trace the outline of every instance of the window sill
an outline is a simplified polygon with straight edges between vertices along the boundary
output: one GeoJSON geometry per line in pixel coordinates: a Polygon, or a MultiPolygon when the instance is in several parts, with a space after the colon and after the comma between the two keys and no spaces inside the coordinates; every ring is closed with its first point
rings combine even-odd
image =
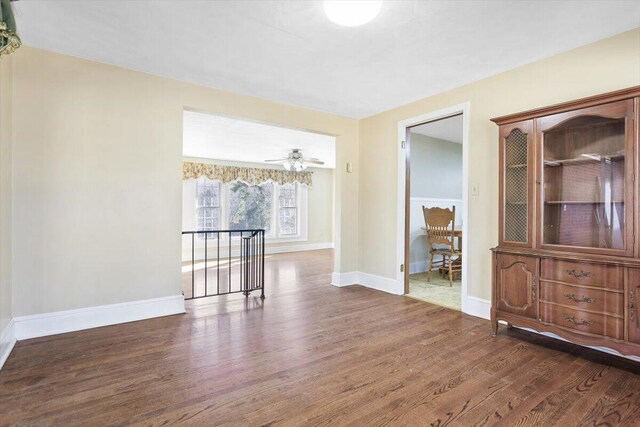
{"type": "Polygon", "coordinates": [[[308,240],[306,237],[296,236],[287,236],[285,237],[266,237],[265,242],[266,244],[273,243],[286,243],[301,242],[305,242],[308,240]]]}
{"type": "MultiPolygon", "coordinates": [[[[273,237],[265,236],[265,244],[297,243],[305,242],[309,239],[307,237],[299,236],[273,237]]],[[[198,239],[197,237],[195,243],[197,247],[204,247],[205,238],[198,239]]],[[[231,243],[231,247],[239,247],[240,243],[238,239],[234,238],[231,243]]],[[[221,238],[220,242],[226,246],[228,246],[228,238],[221,238]]],[[[214,239],[208,239],[209,245],[216,240],[214,239]]]]}

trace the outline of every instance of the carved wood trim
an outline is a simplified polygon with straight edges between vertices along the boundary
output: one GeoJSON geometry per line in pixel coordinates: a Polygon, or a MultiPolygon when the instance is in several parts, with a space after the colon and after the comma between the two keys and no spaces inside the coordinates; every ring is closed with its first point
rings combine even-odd
{"type": "Polygon", "coordinates": [[[533,278],[533,273],[527,268],[527,264],[518,261],[513,263],[506,267],[500,269],[500,279],[502,284],[500,298],[504,305],[515,310],[525,311],[531,307],[536,298],[536,287],[533,278]],[[519,306],[510,304],[505,297],[505,292],[507,280],[504,274],[511,269],[519,267],[526,275],[526,283],[531,285],[532,292],[527,292],[527,302],[523,305],[519,306]]]}

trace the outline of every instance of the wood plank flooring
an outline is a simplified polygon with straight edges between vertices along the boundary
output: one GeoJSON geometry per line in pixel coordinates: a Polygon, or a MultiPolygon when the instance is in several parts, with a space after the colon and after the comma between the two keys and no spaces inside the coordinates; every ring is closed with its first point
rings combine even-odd
{"type": "Polygon", "coordinates": [[[496,337],[491,336],[490,322],[409,298],[394,296],[357,286],[342,288],[331,287],[332,254],[329,250],[271,256],[267,261],[267,300],[236,295],[189,302],[186,314],[18,342],[0,374],[0,425],[184,425],[445,426],[640,426],[640,371],[638,364],[518,330],[504,330],[496,337]]]}

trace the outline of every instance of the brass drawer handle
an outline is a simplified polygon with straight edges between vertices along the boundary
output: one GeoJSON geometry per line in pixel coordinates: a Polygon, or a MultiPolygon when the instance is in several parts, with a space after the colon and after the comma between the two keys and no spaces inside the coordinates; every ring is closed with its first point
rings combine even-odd
{"type": "Polygon", "coordinates": [[[565,320],[577,326],[592,326],[593,324],[593,322],[585,320],[581,320],[580,322],[576,321],[574,317],[572,316],[565,316],[565,320]]]}
{"type": "Polygon", "coordinates": [[[576,278],[590,277],[594,274],[588,271],[581,270],[578,272],[574,269],[568,269],[566,270],[565,270],[569,276],[572,276],[576,278]]]}
{"type": "Polygon", "coordinates": [[[577,298],[575,294],[565,294],[564,296],[568,299],[578,303],[586,302],[587,303],[593,303],[594,301],[593,297],[584,296],[581,298],[577,298]]]}

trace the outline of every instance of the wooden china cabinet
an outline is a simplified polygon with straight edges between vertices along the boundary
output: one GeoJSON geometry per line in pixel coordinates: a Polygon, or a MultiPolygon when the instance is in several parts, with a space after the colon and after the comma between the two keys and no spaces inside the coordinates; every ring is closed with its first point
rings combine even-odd
{"type": "Polygon", "coordinates": [[[499,319],[516,326],[528,327],[541,332],[550,332],[581,345],[608,347],[626,355],[640,356],[640,241],[636,236],[640,230],[639,160],[640,86],[624,90],[530,111],[491,119],[499,126],[500,166],[499,245],[493,250],[492,328],[496,334],[499,319]]]}

